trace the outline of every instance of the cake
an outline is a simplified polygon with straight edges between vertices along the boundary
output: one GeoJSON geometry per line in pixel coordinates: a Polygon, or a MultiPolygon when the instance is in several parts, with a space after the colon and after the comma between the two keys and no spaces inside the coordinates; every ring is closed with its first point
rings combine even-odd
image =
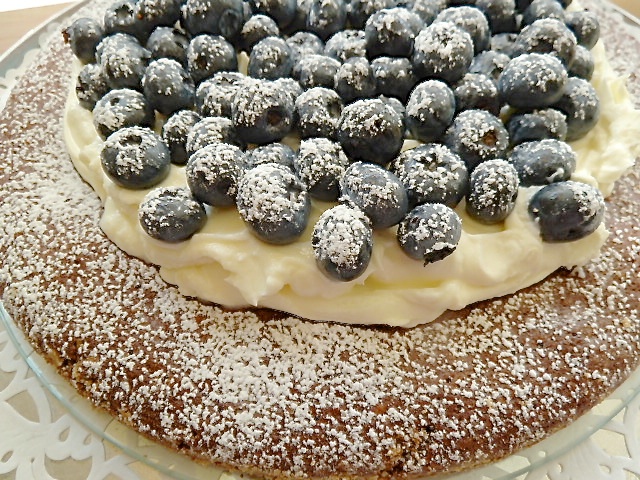
{"type": "MultiPolygon", "coordinates": [[[[106,238],[100,227],[101,202],[70,163],[62,131],[72,60],[68,47],[58,37],[31,67],[13,91],[0,117],[2,169],[0,175],[2,255],[0,290],[4,307],[32,344],[83,395],[141,433],[199,460],[260,477],[362,478],[415,477],[470,468],[497,459],[542,439],[577,418],[619,385],[640,363],[639,267],[640,235],[636,222],[640,207],[637,186],[638,165],[618,182],[607,202],[607,228],[611,233],[598,258],[574,270],[560,269],[541,281],[513,293],[445,312],[432,322],[405,329],[386,326],[367,326],[310,321],[265,308],[229,309],[187,297],[161,278],[158,268],[123,252],[106,238]]],[[[636,40],[605,35],[614,54],[636,40]]],[[[612,97],[626,96],[621,80],[609,84],[612,97]]],[[[612,15],[600,9],[603,27],[613,24],[612,15]]]]}

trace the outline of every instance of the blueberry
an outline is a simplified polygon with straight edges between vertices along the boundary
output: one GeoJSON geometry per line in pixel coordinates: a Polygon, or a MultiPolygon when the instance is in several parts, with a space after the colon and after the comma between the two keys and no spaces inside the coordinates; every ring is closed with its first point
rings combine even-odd
{"type": "Polygon", "coordinates": [[[221,142],[208,145],[196,151],[189,159],[186,165],[185,172],[188,186],[195,197],[200,201],[209,205],[221,207],[235,205],[238,185],[239,180],[243,173],[246,161],[244,152],[236,146],[221,142]]]}
{"type": "Polygon", "coordinates": [[[567,141],[574,141],[584,137],[598,122],[600,115],[600,105],[599,98],[595,89],[588,81],[577,77],[569,77],[561,98],[552,106],[566,115],[567,127],[567,141]]]}
{"type": "Polygon", "coordinates": [[[397,232],[397,239],[401,248],[410,258],[423,261],[425,265],[441,260],[452,254],[456,249],[462,234],[462,227],[461,220],[454,210],[442,204],[421,204],[411,210],[400,223],[397,232]]]}
{"type": "Polygon", "coordinates": [[[537,20],[545,18],[551,18],[564,21],[565,14],[564,9],[560,3],[556,0],[533,0],[533,2],[527,7],[523,13],[523,17],[522,21],[523,25],[530,25],[537,20]]]}
{"type": "Polygon", "coordinates": [[[474,219],[485,224],[494,224],[505,220],[514,208],[518,193],[519,181],[518,174],[514,166],[502,159],[493,159],[479,164],[470,176],[469,191],[466,198],[466,212],[474,219]]]}
{"type": "Polygon", "coordinates": [[[317,35],[324,40],[328,39],[332,35],[345,28],[347,17],[346,5],[344,0],[312,0],[306,22],[307,30],[317,35]]]}
{"type": "Polygon", "coordinates": [[[321,87],[314,87],[304,92],[296,99],[295,106],[298,117],[298,127],[301,138],[320,137],[335,138],[338,123],[340,119],[343,108],[343,103],[338,93],[333,90],[321,87]]]}
{"type": "Polygon", "coordinates": [[[568,74],[571,76],[575,76],[587,80],[591,80],[595,69],[595,64],[593,56],[590,50],[580,45],[577,45],[574,57],[568,69],[568,74]]]}
{"type": "Polygon", "coordinates": [[[237,146],[244,147],[243,143],[239,138],[237,133],[231,120],[224,117],[205,117],[196,123],[190,130],[187,136],[186,149],[189,156],[193,155],[198,150],[208,145],[218,143],[227,143],[237,146]]]}
{"type": "Polygon", "coordinates": [[[145,74],[142,80],[143,91],[145,96],[152,107],[156,110],[165,115],[169,115],[178,110],[192,108],[194,104],[195,88],[192,79],[184,69],[180,63],[175,60],[163,58],[151,62],[145,70],[145,74]]]}
{"type": "Polygon", "coordinates": [[[370,261],[373,244],[372,230],[366,217],[359,209],[346,205],[338,205],[323,212],[314,228],[311,241],[317,265],[322,272],[332,279],[342,281],[350,281],[360,276],[366,269],[370,261]]]}
{"type": "Polygon", "coordinates": [[[442,80],[446,82],[454,82],[460,79],[466,73],[472,61],[474,48],[471,36],[451,22],[435,22],[424,29],[415,37],[412,61],[416,75],[420,78],[433,78],[442,80]]]}
{"type": "Polygon", "coordinates": [[[454,85],[453,91],[455,98],[456,112],[473,109],[481,109],[486,110],[494,115],[498,116],[501,109],[501,103],[497,87],[496,82],[489,77],[483,74],[479,74],[467,73],[461,80],[454,85]]]}
{"type": "Polygon", "coordinates": [[[296,152],[286,144],[276,142],[256,147],[256,148],[247,152],[248,153],[246,161],[247,169],[266,163],[276,163],[287,167],[293,170],[294,166],[294,160],[296,156],[296,152]]]}
{"type": "Polygon", "coordinates": [[[361,30],[347,29],[338,32],[331,36],[326,42],[324,50],[324,54],[343,62],[352,57],[366,57],[366,48],[365,33],[361,30]]]}
{"type": "Polygon", "coordinates": [[[212,76],[217,72],[226,71],[237,71],[238,66],[236,53],[234,47],[222,36],[202,34],[197,36],[191,40],[187,49],[187,58],[188,70],[194,81],[199,83],[203,80],[212,76]]]}
{"type": "Polygon", "coordinates": [[[578,44],[583,46],[589,50],[593,48],[597,42],[600,36],[600,25],[596,14],[586,10],[580,10],[582,11],[567,12],[565,16],[565,22],[569,29],[573,32],[576,37],[578,44]]]}
{"type": "Polygon", "coordinates": [[[365,213],[370,220],[373,229],[385,229],[397,224],[404,216],[408,209],[408,199],[407,192],[403,184],[395,174],[376,164],[356,162],[349,166],[340,181],[341,200],[355,205],[365,213]]]}
{"type": "Polygon", "coordinates": [[[390,57],[382,56],[372,60],[371,65],[376,84],[376,89],[377,93],[389,97],[394,97],[405,103],[416,82],[416,78],[413,71],[413,67],[410,60],[403,57],[390,57]]]}
{"type": "Polygon", "coordinates": [[[365,99],[358,100],[344,108],[337,129],[337,138],[349,158],[354,161],[360,160],[385,165],[397,156],[402,146],[404,130],[403,122],[394,109],[378,99],[365,99]]]}
{"type": "Polygon", "coordinates": [[[514,55],[519,55],[529,53],[552,54],[562,61],[564,65],[569,65],[572,61],[577,43],[576,37],[563,21],[551,18],[546,18],[537,20],[531,24],[522,29],[515,41],[514,46],[514,55]]]}
{"type": "Polygon", "coordinates": [[[469,73],[483,74],[488,76],[497,82],[501,74],[511,59],[508,55],[492,50],[487,50],[475,56],[469,68],[469,73]]]}
{"type": "Polygon", "coordinates": [[[349,160],[344,153],[341,146],[337,143],[325,138],[310,138],[301,142],[298,153],[294,160],[294,168],[297,175],[306,185],[310,196],[322,201],[337,201],[340,192],[338,184],[349,164],[349,160]]]}
{"type": "Polygon", "coordinates": [[[156,185],[166,178],[169,173],[171,165],[170,160],[170,152],[160,136],[148,128],[135,126],[121,129],[112,134],[105,140],[101,153],[101,162],[103,170],[112,181],[122,187],[130,189],[145,189],[156,185]]]}
{"type": "Polygon", "coordinates": [[[474,55],[486,50],[490,47],[491,33],[487,18],[482,11],[475,7],[463,5],[458,7],[449,7],[439,13],[434,22],[451,22],[468,33],[473,41],[474,51],[474,55]]]}
{"type": "Polygon", "coordinates": [[[300,59],[310,55],[320,55],[325,53],[325,44],[318,36],[310,32],[304,31],[300,31],[287,38],[286,41],[290,48],[294,64],[298,62],[300,59]]]}
{"type": "Polygon", "coordinates": [[[372,68],[368,60],[363,57],[354,57],[346,60],[339,68],[334,79],[335,83],[335,89],[339,94],[346,104],[358,99],[374,96],[376,92],[376,84],[372,68]]]}
{"type": "Polygon", "coordinates": [[[470,172],[474,170],[478,164],[487,160],[504,157],[508,146],[508,133],[499,118],[484,110],[467,110],[457,115],[445,135],[445,144],[461,157],[470,172]]]}
{"type": "Polygon", "coordinates": [[[85,109],[92,110],[99,99],[108,93],[109,87],[105,78],[99,65],[91,63],[84,65],[77,76],[75,90],[80,105],[85,109]]]}
{"type": "Polygon", "coordinates": [[[498,81],[498,87],[502,100],[515,108],[526,109],[534,109],[547,107],[558,101],[562,97],[568,76],[565,68],[559,60],[552,55],[533,53],[519,56],[511,60],[505,68],[498,81]]]}
{"type": "Polygon", "coordinates": [[[511,57],[515,56],[515,43],[518,37],[518,34],[514,32],[505,32],[492,35],[491,40],[491,50],[500,53],[502,53],[511,57]]]}
{"type": "Polygon", "coordinates": [[[413,28],[416,20],[410,16],[416,16],[421,27],[422,21],[418,15],[404,8],[393,8],[380,10],[369,17],[365,25],[365,39],[368,58],[374,58],[380,56],[401,56],[408,57],[412,54],[414,40],[420,29],[413,28]]]}
{"type": "Polygon", "coordinates": [[[190,110],[181,110],[174,113],[167,119],[162,128],[162,135],[163,139],[169,148],[171,153],[171,162],[177,165],[182,165],[186,164],[188,157],[186,146],[188,134],[194,125],[198,123],[201,119],[199,114],[190,110]]]}
{"type": "Polygon", "coordinates": [[[440,139],[453,120],[455,112],[455,95],[449,86],[440,80],[426,80],[416,86],[411,93],[407,102],[405,115],[407,127],[412,137],[424,142],[429,142],[440,139]]]}
{"type": "Polygon", "coordinates": [[[155,115],[153,109],[142,93],[129,89],[116,89],[109,92],[96,102],[93,112],[93,122],[96,129],[100,136],[104,139],[121,128],[133,126],[139,126],[152,127],[155,121],[155,115]]]}
{"type": "Polygon", "coordinates": [[[276,37],[267,37],[256,44],[251,51],[248,66],[248,73],[251,77],[272,80],[290,75],[293,65],[293,60],[290,48],[283,38],[276,37]]]}
{"type": "Polygon", "coordinates": [[[161,26],[173,26],[181,19],[181,12],[180,8],[183,0],[137,0],[134,12],[138,20],[153,28],[161,26]]]}
{"type": "Polygon", "coordinates": [[[573,181],[552,183],[542,188],[532,196],[529,203],[528,212],[540,229],[541,238],[547,242],[562,242],[578,240],[594,232],[602,222],[605,210],[605,204],[602,195],[598,189],[587,184],[573,181]]]}
{"type": "Polygon", "coordinates": [[[267,243],[276,244],[286,244],[295,241],[303,232],[307,226],[310,212],[310,202],[308,193],[305,186],[288,167],[272,163],[267,163],[248,170],[241,179],[238,186],[237,205],[240,215],[256,236],[267,243]]]}
{"type": "Polygon", "coordinates": [[[202,204],[193,197],[187,188],[181,187],[159,187],[149,192],[145,197],[139,207],[138,214],[140,224],[144,231],[151,237],[158,240],[174,243],[189,239],[203,227],[207,218],[205,209],[202,204]]]}
{"type": "Polygon", "coordinates": [[[99,50],[100,63],[102,66],[105,77],[109,85],[113,89],[122,88],[141,89],[141,81],[151,56],[150,52],[143,47],[130,36],[122,34],[117,34],[112,37],[107,37],[101,42],[97,48],[97,56],[99,50]]]}
{"type": "Polygon", "coordinates": [[[324,55],[312,55],[301,57],[293,69],[293,75],[297,77],[302,87],[306,89],[317,87],[333,88],[335,76],[341,64],[338,60],[324,55]]]}
{"type": "Polygon", "coordinates": [[[307,19],[311,4],[312,0],[296,0],[295,10],[293,20],[285,28],[281,29],[285,34],[290,35],[294,35],[300,32],[306,30],[307,19]]]}
{"type": "Polygon", "coordinates": [[[237,92],[233,99],[232,106],[232,119],[239,137],[248,143],[264,144],[280,140],[290,132],[294,122],[295,108],[291,96],[280,88],[274,82],[264,81],[250,82],[237,92]]]}
{"type": "Polygon", "coordinates": [[[284,28],[290,25],[294,21],[296,14],[296,0],[250,0],[251,5],[252,3],[254,13],[264,14],[267,15],[275,20],[280,28],[284,28]]]}
{"type": "Polygon", "coordinates": [[[487,18],[492,34],[497,34],[517,31],[519,26],[518,21],[518,17],[515,12],[515,0],[475,0],[474,6],[482,11],[487,18]]]}
{"type": "Polygon", "coordinates": [[[569,145],[562,141],[551,139],[529,142],[516,146],[510,154],[509,161],[516,169],[522,186],[542,185],[562,181],[569,180],[576,167],[576,154],[569,145]]]}
{"type": "Polygon", "coordinates": [[[164,26],[159,26],[150,35],[146,43],[146,48],[151,52],[151,57],[155,59],[164,58],[170,58],[180,62],[183,67],[187,67],[187,50],[189,41],[186,35],[180,30],[176,28],[164,26]]]}
{"type": "Polygon", "coordinates": [[[84,63],[91,63],[96,61],[95,52],[97,46],[103,38],[104,32],[101,24],[92,18],[83,17],[76,20],[68,27],[63,30],[63,35],[65,42],[69,44],[72,51],[79,60],[84,63]]]}
{"type": "Polygon", "coordinates": [[[233,99],[237,91],[241,88],[247,78],[246,76],[238,72],[218,72],[212,77],[201,82],[197,87],[195,100],[197,111],[203,116],[220,116],[231,117],[233,99]]]}
{"type": "Polygon", "coordinates": [[[511,144],[516,145],[526,142],[547,139],[554,139],[563,141],[566,139],[567,129],[566,116],[561,112],[551,108],[524,113],[515,114],[508,120],[507,127],[511,144]]]}
{"type": "Polygon", "coordinates": [[[423,21],[426,26],[432,23],[440,12],[446,8],[448,4],[447,0],[414,0],[411,6],[411,10],[418,15],[423,21]]]}
{"type": "Polygon", "coordinates": [[[108,6],[105,10],[103,22],[104,30],[107,35],[118,32],[133,35],[141,42],[145,42],[154,26],[138,18],[136,11],[136,0],[117,0],[108,6]]]}
{"type": "Polygon", "coordinates": [[[269,16],[260,14],[256,14],[249,18],[244,24],[240,33],[242,47],[245,51],[250,52],[255,44],[267,37],[274,36],[279,37],[280,33],[277,23],[269,16]]]}
{"type": "Polygon", "coordinates": [[[244,20],[244,15],[243,0],[188,0],[184,6],[182,11],[183,19],[182,17],[183,24],[187,31],[192,36],[197,36],[203,34],[220,35],[230,40],[237,38],[241,30],[244,20]]]}
{"type": "Polygon", "coordinates": [[[385,8],[394,8],[397,4],[397,0],[348,0],[347,7],[348,20],[353,29],[363,29],[368,18],[376,12],[385,8]]]}
{"type": "Polygon", "coordinates": [[[391,163],[391,171],[395,173],[406,188],[410,207],[425,203],[442,203],[452,208],[456,206],[467,193],[469,180],[469,175],[465,164],[458,155],[442,144],[429,143],[403,152],[391,163]]]}
{"type": "Polygon", "coordinates": [[[394,111],[401,122],[403,131],[406,131],[406,112],[405,105],[398,98],[392,97],[388,97],[380,94],[377,98],[394,111]]]}
{"type": "Polygon", "coordinates": [[[294,105],[297,99],[304,91],[300,84],[294,79],[290,77],[283,77],[277,79],[273,81],[274,86],[282,91],[286,95],[290,98],[294,105]]]}

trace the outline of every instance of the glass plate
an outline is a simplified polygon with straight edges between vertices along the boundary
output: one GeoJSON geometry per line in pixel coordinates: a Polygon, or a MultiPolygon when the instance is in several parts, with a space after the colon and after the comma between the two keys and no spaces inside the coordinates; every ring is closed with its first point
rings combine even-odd
{"type": "MultiPolygon", "coordinates": [[[[40,356],[34,350],[0,304],[0,328],[4,328],[21,356],[47,391],[62,403],[64,408],[90,431],[119,448],[128,456],[143,463],[172,478],[187,480],[217,479],[225,473],[222,469],[201,465],[180,454],[155,443],[114,419],[108,413],[96,408],[84,398],[40,356]]],[[[428,477],[434,480],[500,480],[515,479],[544,466],[550,465],[601,429],[625,408],[636,396],[640,396],[640,369],[638,369],[617,389],[607,399],[564,429],[533,446],[495,463],[466,472],[428,477]]],[[[45,24],[29,33],[25,38],[0,57],[0,111],[4,105],[8,93],[21,72],[21,68],[28,64],[48,36],[89,1],[85,0],[68,8],[45,24]]],[[[640,26],[640,21],[616,6],[610,5],[611,9],[617,11],[627,23],[636,27],[640,26]]]]}

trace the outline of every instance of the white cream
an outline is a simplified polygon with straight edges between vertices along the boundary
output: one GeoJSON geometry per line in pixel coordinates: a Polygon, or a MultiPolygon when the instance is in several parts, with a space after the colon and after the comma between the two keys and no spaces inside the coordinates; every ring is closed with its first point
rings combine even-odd
{"type": "MultiPolygon", "coordinates": [[[[179,287],[182,293],[231,307],[260,306],[282,310],[305,318],[359,324],[384,324],[407,327],[432,321],[448,309],[455,310],[477,301],[509,294],[543,279],[558,268],[582,265],[597,255],[608,234],[604,225],[584,239],[568,243],[546,243],[541,241],[538,229],[527,214],[527,203],[536,188],[521,188],[515,210],[503,225],[486,227],[468,218],[462,204],[457,209],[463,220],[463,233],[457,250],[444,260],[427,266],[406,256],[397,245],[394,229],[374,233],[374,249],[371,264],[361,277],[347,284],[327,279],[316,266],[309,238],[315,221],[328,204],[316,203],[308,228],[300,240],[284,247],[262,243],[247,230],[235,209],[214,209],[204,229],[188,241],[178,244],[169,244],[151,239],[142,231],[137,218],[138,206],[147,191],[134,191],[120,188],[107,178],[100,165],[101,140],[93,127],[91,112],[80,107],[72,90],[66,107],[65,136],[69,152],[76,168],[102,199],[105,210],[100,225],[108,237],[127,253],[159,266],[162,278],[179,287]]],[[[614,183],[633,163],[640,150],[640,112],[634,110],[622,79],[616,76],[606,60],[603,46],[599,43],[593,50],[597,66],[592,82],[601,99],[601,120],[587,137],[572,144],[578,155],[578,166],[573,178],[599,186],[605,195],[610,194],[614,183]]],[[[171,174],[161,185],[186,185],[183,168],[173,166],[171,174]]]]}

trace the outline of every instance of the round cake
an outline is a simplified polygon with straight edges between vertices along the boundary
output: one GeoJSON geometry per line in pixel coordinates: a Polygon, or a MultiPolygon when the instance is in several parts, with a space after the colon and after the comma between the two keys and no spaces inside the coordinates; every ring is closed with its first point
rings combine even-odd
{"type": "MultiPolygon", "coordinates": [[[[617,183],[607,202],[606,225],[610,235],[599,257],[579,268],[558,271],[538,283],[511,294],[444,313],[434,321],[407,329],[310,321],[269,309],[228,309],[185,296],[161,278],[157,267],[122,252],[101,231],[102,203],[91,187],[83,181],[70,162],[63,134],[64,113],[72,71],[72,55],[62,38],[55,38],[13,90],[0,117],[0,232],[0,290],[4,307],[37,350],[86,397],[138,431],[193,458],[244,473],[269,478],[363,478],[416,477],[467,469],[502,458],[555,432],[598,403],[640,365],[640,250],[638,165],[617,183]]],[[[610,56],[628,59],[629,71],[638,70],[637,41],[616,28],[617,17],[601,5],[589,3],[600,20],[610,56]]],[[[621,84],[611,87],[623,95],[621,84]]]]}

